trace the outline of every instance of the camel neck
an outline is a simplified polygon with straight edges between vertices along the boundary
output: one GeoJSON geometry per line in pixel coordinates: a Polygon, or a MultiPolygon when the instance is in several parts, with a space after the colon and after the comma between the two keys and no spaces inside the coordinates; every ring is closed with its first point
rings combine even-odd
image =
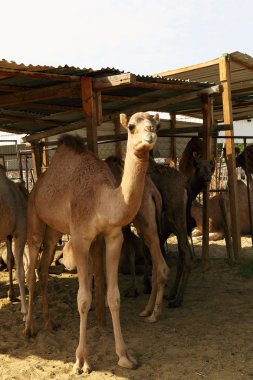
{"type": "Polygon", "coordinates": [[[140,207],[144,189],[145,176],[147,171],[148,165],[149,156],[148,152],[142,153],[137,155],[132,151],[128,149],[125,160],[124,171],[121,183],[119,187],[115,189],[114,193],[115,207],[117,209],[115,214],[116,220],[121,218],[123,222],[122,225],[125,225],[131,222],[131,221],[137,213],[140,207]],[[117,213],[118,209],[122,212],[117,213]]]}
{"type": "Polygon", "coordinates": [[[203,180],[201,180],[197,174],[195,172],[192,177],[188,180],[188,184],[190,188],[191,194],[191,201],[195,200],[195,199],[200,192],[202,191],[204,184],[203,180]]]}

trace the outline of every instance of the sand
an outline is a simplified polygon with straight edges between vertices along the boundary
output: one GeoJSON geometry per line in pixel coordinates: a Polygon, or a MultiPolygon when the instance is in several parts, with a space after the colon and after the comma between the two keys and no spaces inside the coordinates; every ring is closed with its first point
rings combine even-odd
{"type": "MultiPolygon", "coordinates": [[[[39,295],[35,307],[36,316],[35,325],[38,334],[34,339],[26,340],[22,334],[24,325],[20,311],[20,303],[10,303],[6,297],[8,280],[7,272],[0,272],[0,380],[16,379],[20,380],[55,379],[82,379],[101,380],[105,379],[126,380],[182,380],[199,380],[203,379],[222,380],[253,379],[253,279],[246,279],[238,275],[238,266],[226,263],[224,242],[211,244],[211,268],[206,272],[202,273],[200,260],[195,260],[182,307],[175,309],[168,309],[164,299],[164,310],[158,322],[154,324],[146,324],[138,314],[146,304],[148,297],[142,293],[142,276],[138,276],[139,297],[133,299],[121,297],[121,323],[125,341],[141,365],[135,370],[129,370],[118,367],[110,315],[107,309],[107,325],[103,329],[96,326],[95,311],[90,311],[88,319],[88,344],[91,362],[94,369],[91,374],[73,375],[72,371],[79,334],[79,317],[76,304],[77,282],[76,274],[66,273],[59,275],[50,275],[49,286],[50,311],[53,320],[62,326],[56,331],[51,332],[44,330],[39,295]]],[[[121,292],[130,284],[130,275],[118,275],[121,292]]],[[[243,248],[243,256],[249,256],[253,252],[252,248],[243,248]]],[[[176,268],[173,264],[171,279],[166,290],[168,294],[176,268]]],[[[172,263],[175,264],[176,252],[174,247],[172,255],[172,263]]],[[[251,245],[248,238],[245,247],[251,245]]],[[[198,256],[200,252],[198,246],[196,252],[198,256]]],[[[16,283],[15,288],[18,295],[18,288],[16,283]]]]}

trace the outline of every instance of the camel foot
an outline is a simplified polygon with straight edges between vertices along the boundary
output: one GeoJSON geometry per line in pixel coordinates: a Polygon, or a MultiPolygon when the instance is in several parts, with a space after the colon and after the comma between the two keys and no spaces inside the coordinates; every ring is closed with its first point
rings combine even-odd
{"type": "Polygon", "coordinates": [[[167,308],[177,308],[181,306],[181,301],[177,299],[170,299],[167,306],[169,307],[167,308]]]}
{"type": "Polygon", "coordinates": [[[128,288],[130,289],[126,289],[124,292],[124,297],[133,298],[135,298],[139,296],[139,294],[136,288],[128,288]]]}
{"type": "Polygon", "coordinates": [[[34,332],[31,327],[25,327],[24,331],[23,332],[24,336],[29,339],[30,338],[34,338],[36,335],[34,332]]]}
{"type": "Polygon", "coordinates": [[[82,373],[88,374],[92,372],[92,369],[88,362],[86,360],[83,365],[80,360],[77,360],[73,367],[73,374],[77,375],[84,374],[82,373]]]}
{"type": "Polygon", "coordinates": [[[8,291],[7,296],[8,294],[8,299],[12,302],[19,302],[19,300],[15,295],[14,289],[12,288],[11,287],[8,291]]]}
{"type": "Polygon", "coordinates": [[[58,264],[60,265],[54,265],[49,267],[49,269],[48,273],[51,274],[60,274],[64,272],[65,268],[66,267],[62,264],[58,264]]]}
{"type": "Polygon", "coordinates": [[[128,352],[127,352],[126,356],[124,356],[120,357],[119,362],[118,360],[118,365],[121,367],[129,369],[136,369],[138,366],[138,364],[135,358],[128,352]]]}
{"type": "Polygon", "coordinates": [[[10,296],[12,297],[8,296],[8,297],[11,303],[12,302],[20,302],[20,300],[16,297],[15,296],[15,295],[10,296]]]}
{"type": "Polygon", "coordinates": [[[151,315],[152,313],[153,312],[145,309],[140,313],[139,312],[139,316],[142,317],[147,317],[151,315]]]}
{"type": "Polygon", "coordinates": [[[153,314],[152,314],[144,319],[144,322],[149,323],[153,323],[157,321],[157,317],[153,314]]]}
{"type": "Polygon", "coordinates": [[[61,324],[59,323],[54,322],[50,320],[48,321],[46,321],[45,324],[45,329],[50,331],[54,331],[58,330],[61,326],[61,324]]]}

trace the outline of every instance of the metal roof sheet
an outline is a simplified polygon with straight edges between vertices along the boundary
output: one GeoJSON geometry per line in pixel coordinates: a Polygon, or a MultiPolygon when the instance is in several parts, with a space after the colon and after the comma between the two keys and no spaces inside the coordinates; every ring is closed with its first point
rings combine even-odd
{"type": "MultiPolygon", "coordinates": [[[[253,57],[237,51],[226,55],[230,62],[231,78],[231,90],[232,98],[233,116],[234,120],[239,120],[253,117],[253,57]]],[[[165,78],[175,78],[179,77],[184,80],[195,81],[203,82],[201,81],[213,82],[217,84],[220,82],[219,63],[219,59],[217,58],[212,61],[206,62],[200,64],[168,71],[154,75],[154,76],[159,75],[165,78]]],[[[216,108],[214,114],[215,119],[222,121],[223,119],[221,99],[216,101],[216,108]]],[[[201,117],[201,112],[195,115],[201,117]]]]}
{"type": "Polygon", "coordinates": [[[104,86],[100,88],[104,121],[113,120],[120,112],[133,113],[139,111],[154,111],[179,112],[184,109],[188,110],[201,108],[198,93],[214,84],[207,81],[193,81],[171,77],[134,75],[130,73],[124,73],[114,68],[103,68],[95,71],[89,68],[79,68],[66,66],[60,67],[26,65],[0,60],[0,130],[11,132],[31,134],[51,130],[62,127],[76,128],[84,125],[85,118],[82,107],[81,88],[80,77],[91,77],[95,80],[103,82],[104,78],[113,78],[130,77],[128,82],[119,80],[116,86],[104,86]]]}

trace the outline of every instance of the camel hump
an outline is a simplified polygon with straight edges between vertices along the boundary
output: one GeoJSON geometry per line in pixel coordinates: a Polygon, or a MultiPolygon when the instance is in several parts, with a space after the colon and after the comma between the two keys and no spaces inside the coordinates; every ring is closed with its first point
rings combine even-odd
{"type": "Polygon", "coordinates": [[[87,151],[86,144],[85,146],[84,140],[81,136],[77,135],[75,135],[65,134],[61,136],[58,141],[58,147],[64,145],[79,154],[87,151]]]}

